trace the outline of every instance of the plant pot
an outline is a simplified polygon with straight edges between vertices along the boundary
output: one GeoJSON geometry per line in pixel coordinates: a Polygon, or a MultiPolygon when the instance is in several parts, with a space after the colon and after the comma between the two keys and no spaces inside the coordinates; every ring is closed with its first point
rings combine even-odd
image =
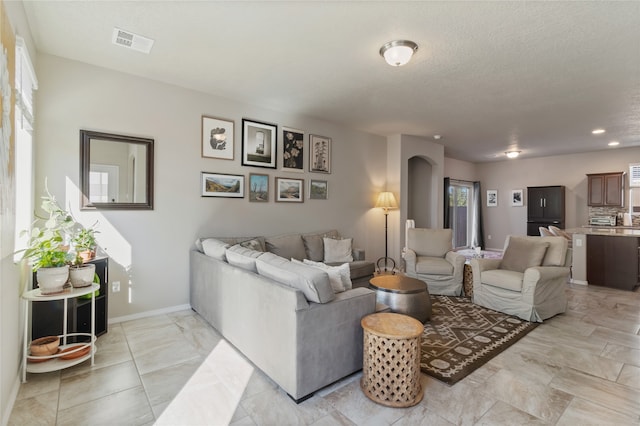
{"type": "Polygon", "coordinates": [[[71,266],[69,270],[71,285],[76,288],[81,287],[85,287],[91,285],[93,281],[95,272],[95,264],[85,264],[77,266],[71,266]]]}
{"type": "Polygon", "coordinates": [[[62,292],[64,286],[68,279],[69,275],[69,265],[59,267],[43,268],[39,268],[36,273],[37,282],[42,294],[50,294],[62,292]]]}
{"type": "Polygon", "coordinates": [[[95,250],[85,250],[87,251],[82,251],[77,254],[83,259],[83,262],[86,262],[95,258],[96,253],[95,250]]]}

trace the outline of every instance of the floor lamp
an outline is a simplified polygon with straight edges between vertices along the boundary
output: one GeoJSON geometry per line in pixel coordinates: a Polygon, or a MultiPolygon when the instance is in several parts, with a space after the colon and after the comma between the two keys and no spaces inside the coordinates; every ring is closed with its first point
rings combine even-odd
{"type": "Polygon", "coordinates": [[[385,256],[378,259],[376,265],[379,271],[382,272],[380,264],[382,262],[384,266],[384,271],[387,272],[388,270],[394,271],[396,264],[395,259],[388,257],[388,218],[389,210],[399,208],[392,192],[381,192],[378,197],[375,207],[378,208],[382,208],[385,216],[385,256]],[[389,265],[391,265],[390,270],[389,265]]]}

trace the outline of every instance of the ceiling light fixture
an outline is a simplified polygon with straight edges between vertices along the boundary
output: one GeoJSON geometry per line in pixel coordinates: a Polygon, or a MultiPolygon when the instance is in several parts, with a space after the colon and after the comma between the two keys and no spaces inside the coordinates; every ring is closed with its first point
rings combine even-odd
{"type": "Polygon", "coordinates": [[[506,156],[511,159],[517,158],[521,152],[522,151],[508,151],[504,153],[506,154],[506,156]]]}
{"type": "Polygon", "coordinates": [[[592,130],[592,134],[597,135],[605,133],[605,129],[599,128],[592,130]]]}
{"type": "Polygon", "coordinates": [[[618,146],[619,144],[619,142],[617,141],[610,141],[608,144],[608,146],[618,146]]]}
{"type": "Polygon", "coordinates": [[[412,41],[404,40],[395,40],[384,44],[380,49],[379,53],[389,65],[398,67],[404,65],[409,62],[414,52],[418,49],[418,45],[412,41]]]}

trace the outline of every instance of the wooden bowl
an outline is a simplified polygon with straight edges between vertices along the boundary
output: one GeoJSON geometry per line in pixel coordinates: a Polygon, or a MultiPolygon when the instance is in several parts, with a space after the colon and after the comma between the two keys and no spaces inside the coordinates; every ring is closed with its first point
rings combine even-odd
{"type": "Polygon", "coordinates": [[[55,354],[59,350],[60,340],[58,336],[46,336],[32,341],[30,347],[31,355],[36,356],[46,356],[55,354]]]}

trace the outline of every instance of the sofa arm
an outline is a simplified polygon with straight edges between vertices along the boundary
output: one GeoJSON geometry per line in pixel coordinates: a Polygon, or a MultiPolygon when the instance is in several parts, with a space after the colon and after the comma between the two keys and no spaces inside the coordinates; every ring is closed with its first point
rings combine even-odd
{"type": "Polygon", "coordinates": [[[357,248],[353,248],[352,251],[352,256],[354,261],[361,261],[365,260],[365,250],[363,249],[357,248]]]}
{"type": "Polygon", "coordinates": [[[406,248],[405,249],[404,253],[404,257],[406,268],[406,272],[409,273],[415,274],[416,272],[416,257],[417,259],[416,253],[412,249],[406,248]]]}
{"type": "Polygon", "coordinates": [[[536,287],[544,286],[549,284],[554,285],[558,282],[563,282],[570,276],[570,269],[567,267],[542,266],[538,267],[531,267],[525,270],[523,278],[523,283],[522,294],[532,294],[537,291],[536,287]]]}

